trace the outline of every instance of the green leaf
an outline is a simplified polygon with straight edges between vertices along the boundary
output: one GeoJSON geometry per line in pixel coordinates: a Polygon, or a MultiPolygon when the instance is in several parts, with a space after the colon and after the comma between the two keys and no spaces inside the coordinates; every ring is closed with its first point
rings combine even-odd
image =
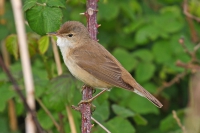
{"type": "Polygon", "coordinates": [[[23,7],[23,10],[26,11],[29,9],[30,9],[34,6],[36,5],[37,1],[38,0],[26,0],[23,7]]]}
{"type": "Polygon", "coordinates": [[[135,114],[137,115],[133,115],[135,116],[133,117],[135,122],[138,124],[136,125],[147,125],[148,122],[145,118],[138,114],[135,114]]]}
{"type": "Polygon", "coordinates": [[[118,33],[120,34],[118,35],[116,35],[115,40],[117,45],[118,45],[123,48],[126,48],[128,51],[128,49],[132,49],[137,46],[136,42],[135,44],[133,38],[125,34],[118,33]]]}
{"type": "Polygon", "coordinates": [[[44,99],[43,98],[44,102],[48,107],[57,111],[60,111],[64,109],[67,104],[71,104],[75,96],[76,96],[77,90],[76,91],[77,86],[76,84],[78,83],[77,80],[73,79],[75,78],[71,76],[73,75],[68,74],[64,74],[62,75],[57,77],[51,80],[49,86],[46,91],[47,95],[44,99]]]}
{"type": "Polygon", "coordinates": [[[127,97],[126,98],[134,94],[129,92],[131,91],[127,91],[123,89],[115,87],[114,86],[111,90],[111,93],[109,93],[109,98],[116,102],[117,103],[126,101],[127,100],[123,97],[127,97]]]}
{"type": "Polygon", "coordinates": [[[47,3],[48,6],[55,7],[60,7],[65,8],[65,4],[64,6],[63,2],[60,1],[62,0],[48,0],[47,3]]]}
{"type": "Polygon", "coordinates": [[[127,34],[129,34],[136,31],[136,30],[144,24],[144,20],[142,19],[140,19],[135,22],[133,22],[128,25],[124,27],[123,31],[127,34]]]}
{"type": "Polygon", "coordinates": [[[157,26],[159,30],[160,28],[160,32],[165,32],[169,34],[169,33],[173,33],[179,31],[184,26],[182,21],[177,18],[176,16],[177,15],[173,13],[175,12],[169,12],[167,13],[163,13],[162,15],[154,17],[153,17],[152,21],[153,19],[153,24],[156,28],[157,26]],[[163,25],[164,23],[168,23],[164,26],[163,25]]]}
{"type": "Polygon", "coordinates": [[[5,41],[6,47],[7,49],[10,54],[14,55],[15,59],[17,60],[19,56],[18,50],[19,50],[18,46],[18,42],[17,37],[15,34],[11,34],[13,35],[9,35],[6,39],[5,41]]]}
{"type": "Polygon", "coordinates": [[[45,35],[46,33],[51,32],[58,30],[61,24],[62,17],[63,17],[61,9],[56,7],[50,7],[52,8],[45,6],[34,6],[34,7],[26,11],[26,17],[28,21],[29,25],[30,26],[32,30],[41,35],[45,35]]]}
{"type": "Polygon", "coordinates": [[[0,23],[0,40],[6,39],[5,38],[9,33],[9,31],[5,25],[1,25],[0,23]]]}
{"type": "Polygon", "coordinates": [[[38,40],[37,35],[32,33],[28,33],[27,36],[27,41],[28,45],[29,53],[31,57],[35,55],[37,53],[38,49],[38,40]]]}
{"type": "Polygon", "coordinates": [[[169,45],[168,41],[158,41],[160,42],[156,42],[153,46],[153,48],[152,48],[155,59],[158,63],[163,63],[170,62],[172,58],[172,51],[170,47],[170,43],[169,45]]]}
{"type": "Polygon", "coordinates": [[[24,106],[20,98],[18,96],[18,98],[15,103],[15,108],[17,116],[23,115],[25,108],[24,110],[24,106]]]}
{"type": "Polygon", "coordinates": [[[141,59],[142,61],[149,62],[153,60],[153,56],[151,52],[149,50],[145,49],[141,49],[141,50],[134,51],[132,54],[134,58],[135,57],[141,59]]]}
{"type": "MultiPolygon", "coordinates": [[[[169,115],[161,121],[160,126],[159,127],[161,131],[165,131],[165,132],[174,130],[179,128],[179,127],[176,121],[173,117],[171,113],[170,115],[169,115]]],[[[183,119],[185,113],[184,110],[180,110],[176,112],[179,119],[183,119]]]]}
{"type": "Polygon", "coordinates": [[[131,54],[125,50],[120,48],[116,48],[113,52],[113,54],[119,61],[126,70],[131,71],[136,67],[137,63],[137,61],[133,58],[131,58],[131,54]]]}
{"type": "Polygon", "coordinates": [[[115,104],[111,106],[113,107],[112,108],[114,112],[114,113],[124,118],[130,117],[134,116],[134,113],[132,111],[121,106],[119,106],[115,104]]]}
{"type": "Polygon", "coordinates": [[[1,100],[0,101],[0,112],[4,112],[4,111],[6,107],[6,102],[1,100]]]}
{"type": "Polygon", "coordinates": [[[119,12],[118,4],[115,3],[111,1],[106,1],[108,2],[103,3],[103,1],[99,1],[98,8],[99,6],[99,10],[102,12],[99,12],[99,15],[102,19],[111,20],[117,17],[117,16],[119,12]]]}
{"type": "Polygon", "coordinates": [[[37,115],[39,122],[44,129],[51,129],[49,128],[53,127],[53,123],[49,116],[42,110],[40,109],[37,113],[37,115]]]}
{"type": "MultiPolygon", "coordinates": [[[[97,99],[96,99],[99,104],[102,105],[100,104],[104,103],[104,101],[108,99],[109,95],[109,92],[101,94],[97,99]]],[[[102,90],[98,89],[98,91],[97,89],[95,95],[101,92],[102,90]]]]}
{"type": "Polygon", "coordinates": [[[141,114],[148,114],[152,113],[155,114],[159,114],[159,111],[157,107],[148,100],[145,98],[138,95],[136,95],[132,96],[129,100],[128,107],[130,108],[135,112],[141,114]]]}
{"type": "Polygon", "coordinates": [[[115,133],[134,133],[136,132],[134,126],[127,120],[120,117],[114,117],[114,118],[110,120],[106,123],[107,127],[108,128],[110,132],[115,133]]]}
{"type": "Polygon", "coordinates": [[[9,121],[8,120],[8,116],[6,119],[6,115],[2,115],[0,118],[0,133],[10,133],[10,128],[8,123],[9,121]]]}
{"type": "Polygon", "coordinates": [[[142,82],[148,81],[148,80],[152,78],[154,74],[156,69],[154,64],[150,63],[141,62],[140,65],[139,63],[136,69],[135,77],[137,81],[141,83],[142,82]]]}
{"type": "Polygon", "coordinates": [[[49,46],[49,36],[46,35],[46,36],[41,37],[38,41],[39,46],[39,50],[41,54],[44,54],[47,50],[49,46]]]}
{"type": "Polygon", "coordinates": [[[109,108],[109,104],[108,101],[105,100],[102,104],[97,103],[99,102],[94,101],[94,106],[95,104],[96,108],[95,112],[93,112],[93,117],[99,121],[102,122],[108,119],[108,118],[110,114],[109,108]]]}
{"type": "Polygon", "coordinates": [[[156,29],[150,24],[149,24],[147,25],[146,25],[140,28],[136,33],[135,38],[135,42],[138,44],[144,44],[150,41],[151,39],[152,41],[157,39],[159,37],[160,31],[156,29]]]}
{"type": "Polygon", "coordinates": [[[4,84],[0,86],[0,94],[2,94],[0,97],[0,112],[3,112],[4,111],[8,100],[10,100],[13,96],[14,98],[15,94],[14,90],[12,90],[9,84],[4,84]]]}

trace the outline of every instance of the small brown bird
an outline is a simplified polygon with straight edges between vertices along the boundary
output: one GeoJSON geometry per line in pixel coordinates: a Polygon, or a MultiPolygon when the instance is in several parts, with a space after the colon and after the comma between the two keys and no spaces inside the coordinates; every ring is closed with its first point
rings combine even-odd
{"type": "Polygon", "coordinates": [[[117,59],[100,44],[96,41],[91,38],[87,29],[82,23],[75,21],[68,21],[62,25],[58,32],[50,33],[48,34],[57,36],[57,44],[61,51],[65,64],[69,70],[75,77],[91,87],[107,90],[115,86],[134,92],[146,98],[160,108],[163,106],[156,98],[147,91],[139,84],[136,81],[131,75],[120,63],[117,59]]]}

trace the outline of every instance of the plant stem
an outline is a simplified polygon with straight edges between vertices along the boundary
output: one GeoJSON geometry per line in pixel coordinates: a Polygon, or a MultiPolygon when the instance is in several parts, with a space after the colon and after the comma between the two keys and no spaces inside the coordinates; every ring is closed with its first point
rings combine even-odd
{"type": "MultiPolygon", "coordinates": [[[[87,19],[87,27],[90,35],[93,40],[97,40],[97,29],[98,27],[96,18],[97,10],[97,4],[98,0],[87,0],[87,2],[86,6],[87,10],[86,9],[85,15],[87,19]]],[[[81,115],[82,119],[82,124],[81,129],[82,133],[90,133],[91,131],[92,126],[91,123],[91,117],[92,113],[91,108],[91,103],[84,103],[79,106],[80,108],[81,115]]],[[[88,86],[83,86],[83,93],[82,100],[87,100],[91,98],[92,98],[93,90],[93,88],[88,86]]]]}
{"type": "MultiPolygon", "coordinates": [[[[32,110],[35,110],[34,90],[34,86],[31,69],[30,62],[30,60],[27,45],[26,35],[24,23],[24,19],[22,9],[22,4],[21,0],[11,0],[13,10],[15,21],[16,29],[19,42],[20,53],[20,57],[22,62],[23,73],[25,84],[27,99],[26,97],[27,103],[32,110]]],[[[30,113],[28,112],[26,119],[26,132],[31,133],[36,133],[36,130],[33,119],[32,118],[30,113]]]]}

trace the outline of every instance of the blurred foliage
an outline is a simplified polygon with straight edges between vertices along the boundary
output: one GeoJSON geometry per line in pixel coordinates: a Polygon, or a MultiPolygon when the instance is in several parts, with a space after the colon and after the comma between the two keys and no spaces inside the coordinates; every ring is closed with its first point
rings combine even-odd
{"type": "MultiPolygon", "coordinates": [[[[195,46],[190,39],[190,30],[188,25],[182,12],[182,0],[141,0],[100,0],[98,3],[98,22],[101,26],[98,33],[99,42],[111,52],[132,75],[140,84],[153,94],[157,94],[157,88],[167,81],[169,81],[176,75],[185,70],[176,66],[175,61],[180,60],[186,62],[190,61],[190,57],[185,52],[178,42],[181,37],[184,37],[186,46],[191,49],[195,46]]],[[[52,114],[58,122],[59,121],[58,112],[64,116],[63,120],[65,132],[70,132],[70,129],[65,108],[66,105],[77,105],[81,98],[81,94],[80,90],[82,83],[73,78],[63,63],[64,75],[57,76],[56,66],[49,38],[46,33],[58,30],[61,24],[69,20],[76,20],[86,24],[86,18],[78,13],[85,12],[86,0],[23,0],[23,6],[24,14],[28,25],[26,25],[29,53],[31,57],[32,69],[36,91],[34,96],[40,99],[52,114]]],[[[164,105],[163,109],[159,109],[147,100],[137,95],[121,89],[115,88],[99,97],[94,102],[96,109],[92,116],[114,133],[132,133],[136,132],[141,133],[152,133],[181,132],[181,130],[172,116],[172,110],[176,110],[179,118],[183,120],[188,101],[188,77],[176,84],[161,92],[158,98],[164,105]]],[[[10,1],[5,1],[5,13],[0,18],[0,40],[5,42],[6,47],[11,57],[11,64],[9,68],[23,91],[24,89],[17,37],[15,31],[13,15],[10,1]]],[[[5,74],[0,70],[0,132],[5,133],[10,133],[9,129],[7,101],[12,98],[15,103],[17,117],[22,121],[25,116],[25,111],[22,103],[13,90],[11,84],[5,74]]],[[[49,117],[37,103],[37,113],[39,121],[44,129],[54,132],[58,132],[49,117]]],[[[189,11],[196,16],[200,16],[200,2],[197,0],[189,0],[189,11]]],[[[80,113],[73,111],[77,131],[80,132],[80,113]]],[[[96,133],[101,133],[105,132],[100,127],[95,125],[92,130],[96,133]]],[[[24,122],[20,122],[19,132],[24,132],[21,127],[24,122]]],[[[200,28],[199,24],[194,22],[195,28],[200,28]]]]}

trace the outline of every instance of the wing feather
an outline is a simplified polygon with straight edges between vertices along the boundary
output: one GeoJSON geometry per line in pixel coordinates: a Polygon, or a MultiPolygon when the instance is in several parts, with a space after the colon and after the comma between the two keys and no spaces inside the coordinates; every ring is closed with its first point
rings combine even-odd
{"type": "Polygon", "coordinates": [[[71,56],[75,59],[78,66],[82,68],[89,73],[98,79],[110,84],[114,86],[118,86],[118,87],[130,89],[131,88],[133,88],[123,80],[121,76],[122,74],[121,65],[119,62],[112,58],[112,56],[107,50],[105,51],[106,50],[101,48],[103,47],[98,45],[100,44],[95,44],[97,45],[87,46],[85,45],[80,48],[80,46],[78,49],[74,49],[74,50],[71,56]],[[92,50],[89,48],[92,47],[92,50]]]}

